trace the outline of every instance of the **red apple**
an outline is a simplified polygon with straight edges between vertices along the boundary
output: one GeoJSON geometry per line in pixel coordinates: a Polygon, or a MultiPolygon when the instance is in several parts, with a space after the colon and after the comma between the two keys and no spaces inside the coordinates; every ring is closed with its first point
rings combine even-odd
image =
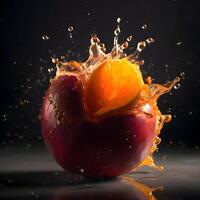
{"type": "Polygon", "coordinates": [[[85,113],[82,96],[82,85],[75,75],[62,75],[53,79],[45,96],[41,112],[41,122],[43,137],[48,148],[60,166],[68,171],[91,177],[114,177],[130,171],[133,168],[139,165],[148,154],[156,136],[155,132],[156,126],[156,114],[148,103],[145,107],[146,111],[152,114],[152,118],[143,113],[132,115],[125,114],[109,116],[96,121],[92,121],[87,118],[85,113]]]}

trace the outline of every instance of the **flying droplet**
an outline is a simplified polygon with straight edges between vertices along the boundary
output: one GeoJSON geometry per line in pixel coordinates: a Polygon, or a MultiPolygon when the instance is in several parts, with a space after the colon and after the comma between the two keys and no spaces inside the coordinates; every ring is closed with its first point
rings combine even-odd
{"type": "Polygon", "coordinates": [[[49,40],[50,39],[49,36],[45,35],[42,35],[42,39],[45,40],[49,40]]]}
{"type": "Polygon", "coordinates": [[[68,29],[69,32],[72,32],[74,28],[72,27],[74,26],[69,26],[68,29]]]}
{"type": "Polygon", "coordinates": [[[179,89],[180,88],[180,84],[178,82],[175,86],[174,84],[174,89],[179,89]]]}
{"type": "Polygon", "coordinates": [[[180,41],[176,43],[177,45],[178,46],[179,46],[183,43],[181,42],[180,41]]]}
{"type": "Polygon", "coordinates": [[[7,121],[7,114],[3,114],[3,121],[7,121]]]}
{"type": "Polygon", "coordinates": [[[64,56],[59,57],[63,60],[64,58],[65,60],[65,56],[64,56]]]}
{"type": "Polygon", "coordinates": [[[114,32],[115,36],[118,36],[119,35],[121,31],[119,26],[118,25],[117,30],[116,28],[114,32]]]}
{"type": "Polygon", "coordinates": [[[53,63],[57,64],[59,61],[59,59],[57,58],[52,58],[52,63],[53,63]]]}
{"type": "Polygon", "coordinates": [[[143,30],[147,28],[147,25],[145,24],[143,24],[142,27],[143,30]]]}
{"type": "Polygon", "coordinates": [[[82,174],[85,170],[81,168],[80,171],[82,174]]]}
{"type": "Polygon", "coordinates": [[[120,23],[121,22],[121,18],[118,17],[117,19],[117,23],[120,23]]]}
{"type": "Polygon", "coordinates": [[[149,44],[154,43],[155,42],[154,38],[148,38],[147,40],[146,38],[146,42],[149,44]]]}
{"type": "Polygon", "coordinates": [[[133,37],[131,34],[127,39],[128,42],[132,41],[133,37]]]}
{"type": "Polygon", "coordinates": [[[179,74],[183,77],[186,75],[184,74],[186,73],[182,72],[179,74]]]}

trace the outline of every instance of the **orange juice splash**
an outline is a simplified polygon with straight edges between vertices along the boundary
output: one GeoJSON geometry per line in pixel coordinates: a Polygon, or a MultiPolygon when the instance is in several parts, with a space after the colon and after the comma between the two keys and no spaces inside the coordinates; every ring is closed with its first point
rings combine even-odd
{"type": "Polygon", "coordinates": [[[118,24],[116,29],[114,32],[115,36],[114,37],[113,47],[111,51],[107,53],[106,51],[105,44],[100,42],[100,39],[95,35],[91,36],[88,59],[84,62],[80,62],[74,61],[64,62],[56,58],[52,58],[52,62],[56,64],[57,69],[56,76],[67,74],[71,74],[76,75],[79,80],[82,81],[86,117],[90,120],[96,120],[110,115],[125,114],[134,114],[143,113],[150,117],[152,117],[150,113],[146,112],[145,105],[150,104],[156,114],[157,121],[156,130],[156,136],[148,155],[137,167],[148,166],[158,170],[163,170],[163,166],[158,166],[154,163],[153,154],[157,149],[157,145],[161,142],[159,135],[163,125],[171,120],[171,115],[162,115],[157,106],[157,101],[160,96],[170,91],[181,80],[178,76],[172,81],[165,84],[161,84],[153,83],[150,76],[146,78],[146,83],[144,83],[140,70],[140,66],[144,64],[143,60],[139,59],[140,54],[144,48],[154,42],[155,42],[153,38],[148,38],[145,40],[138,43],[135,51],[128,55],[124,51],[129,47],[129,42],[134,38],[130,35],[126,41],[121,44],[118,41],[121,30],[119,24],[121,20],[119,17],[117,20],[118,24]],[[88,91],[90,92],[88,96],[88,91]]]}

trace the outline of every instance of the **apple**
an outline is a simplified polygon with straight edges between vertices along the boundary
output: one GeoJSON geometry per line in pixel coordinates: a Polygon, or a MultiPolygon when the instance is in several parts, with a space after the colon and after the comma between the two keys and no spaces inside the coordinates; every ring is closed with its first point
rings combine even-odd
{"type": "Polygon", "coordinates": [[[114,177],[130,171],[141,163],[147,155],[148,155],[156,136],[156,116],[150,104],[146,104],[144,107],[146,112],[150,113],[152,117],[150,117],[144,113],[134,114],[126,114],[112,115],[96,120],[89,120],[85,111],[83,96],[83,90],[81,81],[74,75],[67,74],[58,76],[57,76],[52,80],[44,98],[41,113],[41,122],[42,132],[45,143],[59,165],[66,170],[70,172],[84,175],[90,177],[114,177]]]}

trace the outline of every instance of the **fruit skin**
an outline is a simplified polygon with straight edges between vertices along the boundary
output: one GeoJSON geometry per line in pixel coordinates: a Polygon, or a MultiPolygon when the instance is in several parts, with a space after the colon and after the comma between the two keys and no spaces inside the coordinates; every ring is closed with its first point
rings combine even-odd
{"type": "Polygon", "coordinates": [[[131,169],[135,167],[147,156],[156,136],[155,132],[156,126],[156,116],[151,107],[148,103],[145,107],[147,112],[151,113],[152,117],[143,113],[135,115],[127,115],[129,114],[111,116],[100,120],[101,121],[90,121],[86,118],[82,98],[82,87],[80,82],[75,75],[64,75],[55,78],[51,83],[50,86],[45,95],[41,111],[41,122],[42,132],[45,143],[59,165],[68,171],[91,177],[114,177],[130,171],[131,169]]]}

